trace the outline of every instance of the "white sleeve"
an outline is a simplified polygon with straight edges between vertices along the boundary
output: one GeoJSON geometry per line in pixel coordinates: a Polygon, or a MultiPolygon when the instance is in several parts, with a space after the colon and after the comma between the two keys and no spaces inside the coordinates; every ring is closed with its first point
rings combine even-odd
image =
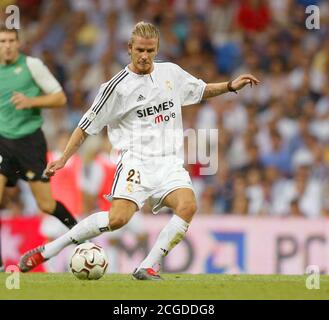
{"type": "Polygon", "coordinates": [[[203,80],[199,79],[196,78],[178,66],[177,65],[179,74],[178,76],[180,92],[181,104],[183,106],[195,104],[199,103],[202,99],[203,94],[206,86],[206,84],[203,80]]]}
{"type": "Polygon", "coordinates": [[[109,82],[104,84],[102,84],[94,101],[92,105],[88,111],[84,115],[80,121],[78,126],[88,134],[93,135],[98,134],[105,126],[110,124],[114,122],[118,117],[117,113],[119,102],[119,98],[116,90],[111,90],[111,86],[109,82]]]}
{"type": "Polygon", "coordinates": [[[27,65],[35,82],[42,90],[45,94],[51,94],[60,92],[63,90],[60,84],[59,83],[49,70],[48,68],[40,59],[28,56],[26,60],[27,65]]]}

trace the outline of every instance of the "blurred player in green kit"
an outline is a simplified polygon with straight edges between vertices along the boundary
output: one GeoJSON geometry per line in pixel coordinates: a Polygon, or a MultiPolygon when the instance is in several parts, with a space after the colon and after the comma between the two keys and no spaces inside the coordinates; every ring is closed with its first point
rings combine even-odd
{"type": "MultiPolygon", "coordinates": [[[[47,165],[46,160],[47,147],[45,138],[41,128],[43,121],[41,114],[41,108],[59,108],[65,105],[66,97],[60,85],[40,59],[24,55],[19,51],[20,45],[17,29],[8,29],[4,26],[0,26],[0,205],[2,200],[5,188],[15,186],[19,178],[27,181],[41,211],[53,215],[69,228],[73,227],[76,223],[75,219],[62,203],[52,198],[49,179],[43,176],[43,171],[47,165]]],[[[4,269],[0,249],[0,272],[4,269]]]]}

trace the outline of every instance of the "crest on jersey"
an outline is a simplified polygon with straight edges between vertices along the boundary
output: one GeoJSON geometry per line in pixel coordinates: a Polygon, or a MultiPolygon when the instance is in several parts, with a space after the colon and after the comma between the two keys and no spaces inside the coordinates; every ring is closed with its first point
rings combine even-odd
{"type": "Polygon", "coordinates": [[[133,187],[132,183],[128,183],[126,187],[126,191],[129,193],[132,193],[133,191],[133,187]]]}
{"type": "Polygon", "coordinates": [[[28,180],[32,180],[35,176],[35,173],[33,171],[29,170],[30,171],[27,171],[25,175],[28,180]]]}
{"type": "Polygon", "coordinates": [[[165,82],[167,89],[172,90],[172,86],[171,81],[168,80],[165,82]]]}
{"type": "Polygon", "coordinates": [[[18,67],[14,69],[14,73],[18,75],[19,74],[23,71],[23,68],[19,66],[20,67],[18,67]]]}

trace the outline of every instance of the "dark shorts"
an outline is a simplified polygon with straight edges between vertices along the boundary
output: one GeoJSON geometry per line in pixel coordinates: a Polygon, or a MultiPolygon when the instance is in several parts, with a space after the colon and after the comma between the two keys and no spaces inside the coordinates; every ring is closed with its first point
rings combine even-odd
{"type": "Polygon", "coordinates": [[[0,136],[0,173],[8,178],[7,186],[12,187],[16,185],[18,179],[22,179],[26,181],[48,181],[42,176],[47,164],[46,156],[47,150],[46,140],[41,129],[39,129],[31,134],[22,138],[16,139],[10,139],[0,136]]]}

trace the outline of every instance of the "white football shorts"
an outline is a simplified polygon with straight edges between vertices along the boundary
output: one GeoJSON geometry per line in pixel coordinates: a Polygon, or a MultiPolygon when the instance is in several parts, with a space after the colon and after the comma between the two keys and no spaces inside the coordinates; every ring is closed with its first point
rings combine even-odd
{"type": "Polygon", "coordinates": [[[193,190],[192,182],[188,173],[183,166],[182,161],[178,157],[172,156],[154,158],[142,161],[137,161],[132,158],[126,152],[122,157],[117,166],[112,188],[111,193],[105,197],[109,200],[117,198],[127,199],[133,201],[140,210],[148,199],[153,213],[158,213],[163,206],[163,199],[170,193],[175,190],[182,188],[188,188],[193,190]]]}

